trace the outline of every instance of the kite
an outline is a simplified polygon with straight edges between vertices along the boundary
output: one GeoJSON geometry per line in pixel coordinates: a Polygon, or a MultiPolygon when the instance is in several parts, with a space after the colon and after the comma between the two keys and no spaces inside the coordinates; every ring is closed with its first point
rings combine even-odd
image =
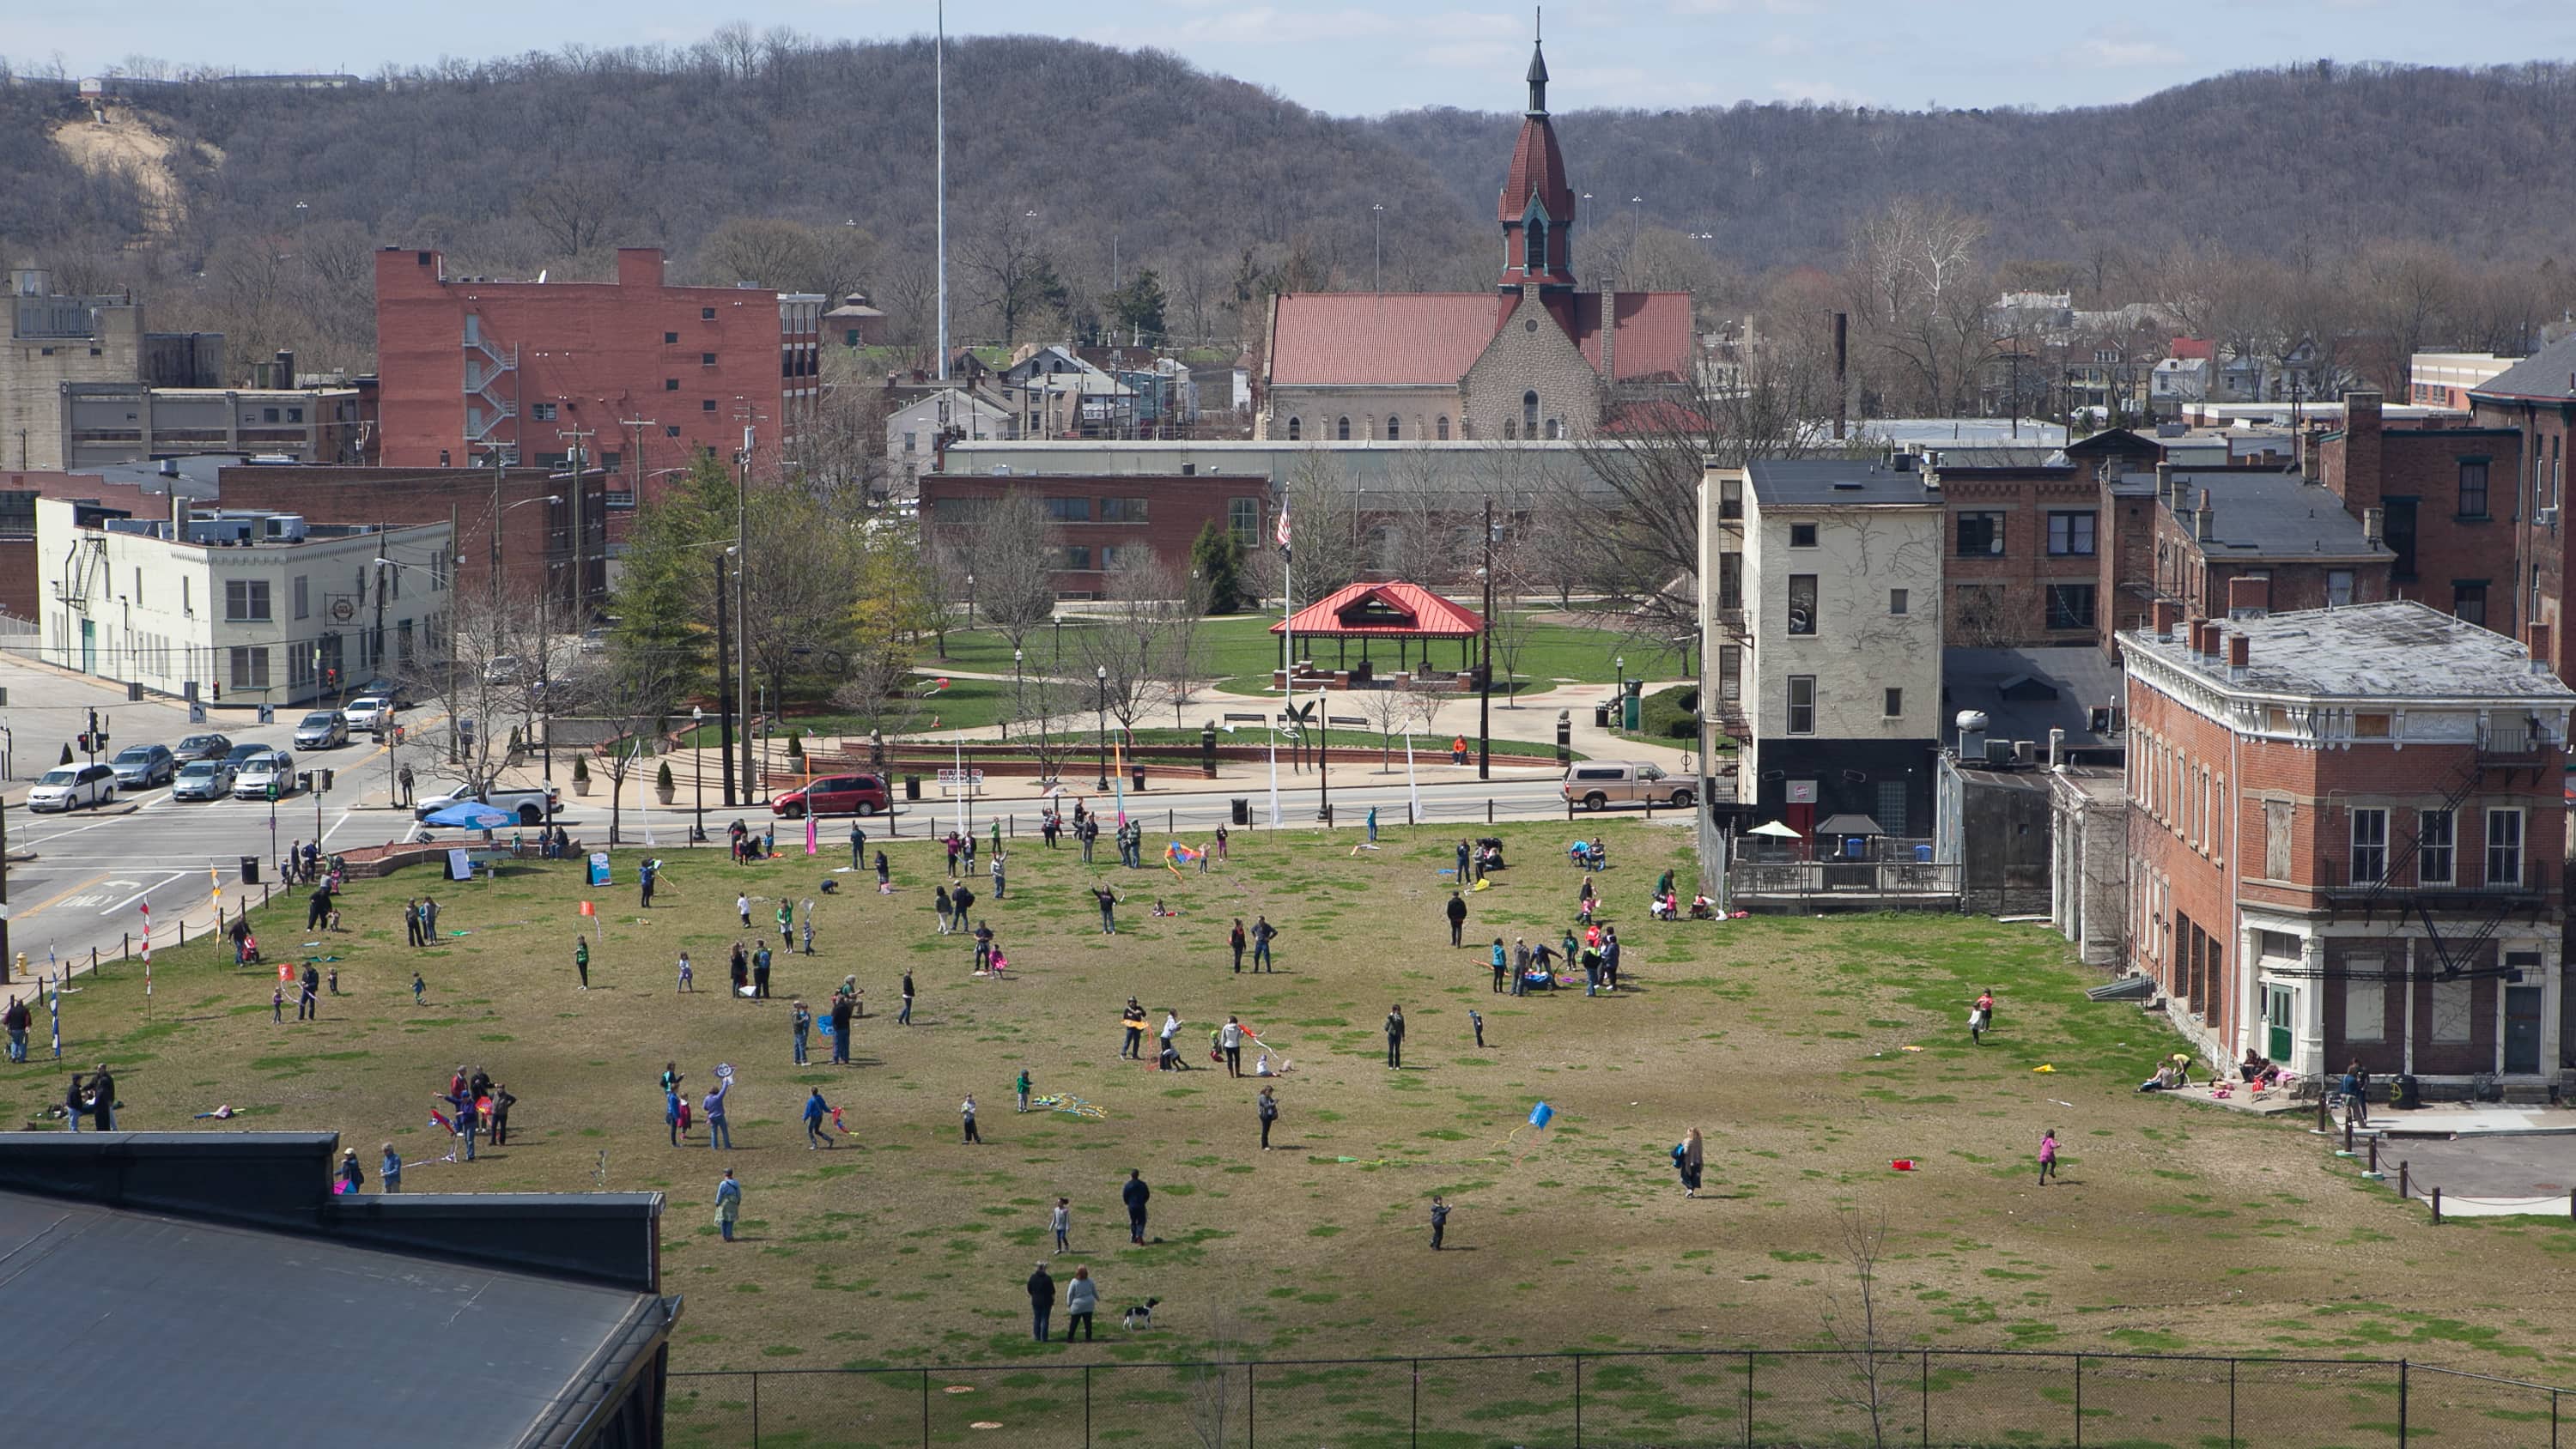
{"type": "Polygon", "coordinates": [[[1534,1107],[1529,1116],[1529,1125],[1541,1129],[1546,1127],[1554,1115],[1554,1109],[1544,1101],[1540,1101],[1534,1107]]]}
{"type": "Polygon", "coordinates": [[[1181,875],[1181,867],[1185,865],[1195,866],[1204,860],[1206,850],[1187,847],[1177,840],[1171,840],[1162,855],[1165,866],[1177,876],[1181,875]]]}

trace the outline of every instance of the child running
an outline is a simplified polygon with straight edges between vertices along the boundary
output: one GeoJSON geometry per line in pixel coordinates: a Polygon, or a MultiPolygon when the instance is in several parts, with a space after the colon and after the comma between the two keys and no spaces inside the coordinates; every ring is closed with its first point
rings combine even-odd
{"type": "Polygon", "coordinates": [[[2057,1172],[2058,1143],[2052,1127],[2044,1132],[2038,1151],[2040,1186],[2048,1185],[2057,1172]]]}

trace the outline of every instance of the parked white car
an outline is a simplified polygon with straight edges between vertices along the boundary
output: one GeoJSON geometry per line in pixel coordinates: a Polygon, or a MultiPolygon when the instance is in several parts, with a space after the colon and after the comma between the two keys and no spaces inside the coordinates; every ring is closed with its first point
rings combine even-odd
{"type": "Polygon", "coordinates": [[[353,699],[340,710],[351,732],[381,732],[392,728],[395,711],[391,697],[370,695],[353,699]]]}
{"type": "Polygon", "coordinates": [[[294,792],[296,784],[292,755],[284,751],[273,751],[242,762],[234,786],[234,794],[237,799],[259,800],[268,798],[272,782],[281,798],[294,792]]]}
{"type": "Polygon", "coordinates": [[[85,805],[102,805],[114,802],[116,790],[115,770],[105,762],[62,766],[46,772],[31,788],[26,802],[28,810],[39,812],[66,812],[85,805]]]}

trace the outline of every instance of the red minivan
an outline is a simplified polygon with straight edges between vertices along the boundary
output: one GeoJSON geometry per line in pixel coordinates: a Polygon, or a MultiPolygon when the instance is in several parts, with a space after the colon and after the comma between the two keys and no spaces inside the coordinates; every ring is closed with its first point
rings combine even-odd
{"type": "Polygon", "coordinates": [[[860,774],[818,778],[805,787],[778,797],[772,803],[773,814],[788,818],[801,818],[810,811],[817,815],[873,815],[890,809],[885,782],[878,776],[860,774]]]}

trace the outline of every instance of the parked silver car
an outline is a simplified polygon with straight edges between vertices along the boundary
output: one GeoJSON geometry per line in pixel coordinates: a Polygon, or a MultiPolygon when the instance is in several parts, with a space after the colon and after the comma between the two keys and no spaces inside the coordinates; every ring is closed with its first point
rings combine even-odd
{"type": "Polygon", "coordinates": [[[226,798],[231,793],[237,773],[231,764],[223,760],[200,759],[191,762],[181,769],[172,787],[172,798],[182,800],[210,800],[226,798]]]}
{"type": "Polygon", "coordinates": [[[146,789],[169,782],[175,775],[178,763],[168,746],[153,744],[132,746],[118,753],[111,762],[117,785],[125,789],[146,789]]]}

